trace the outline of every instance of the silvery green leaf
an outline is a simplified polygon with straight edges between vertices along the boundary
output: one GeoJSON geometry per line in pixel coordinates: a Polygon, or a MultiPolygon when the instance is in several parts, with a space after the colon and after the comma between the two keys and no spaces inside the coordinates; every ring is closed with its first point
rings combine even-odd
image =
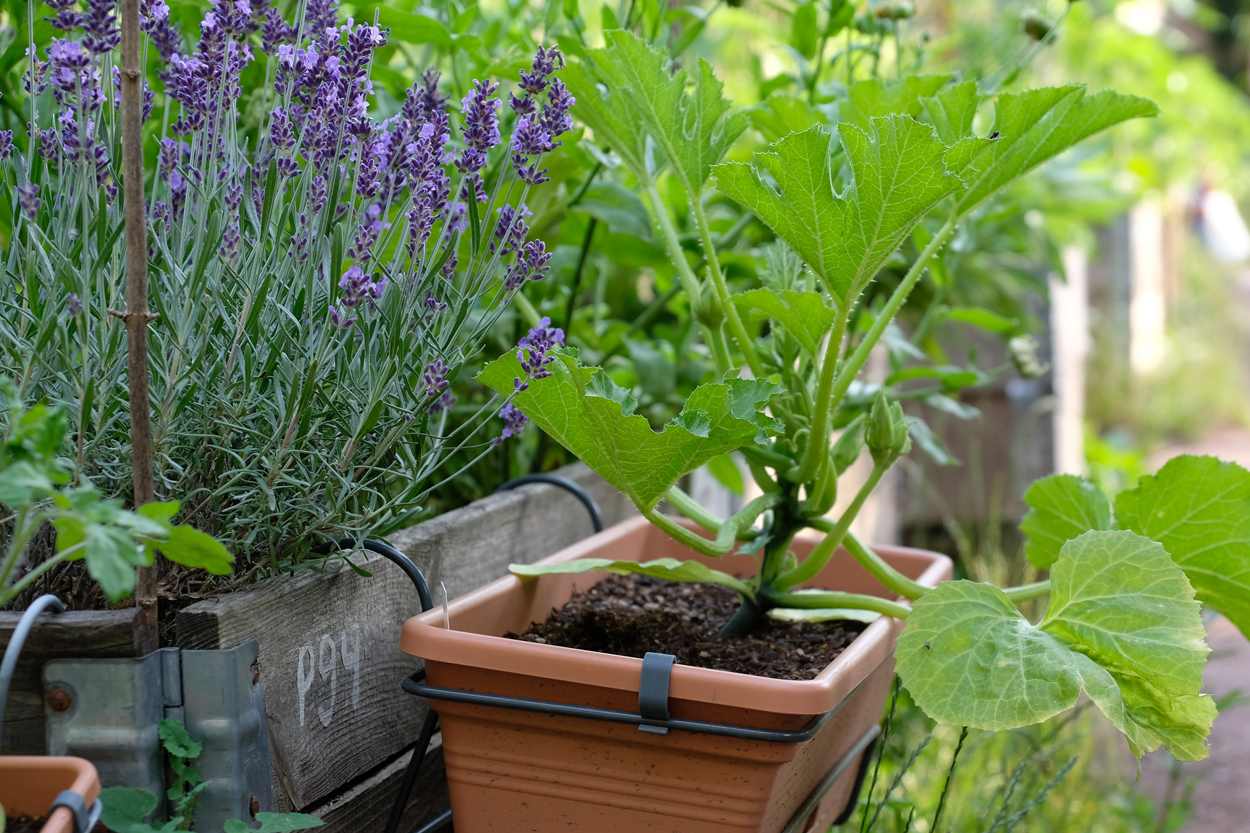
{"type": "Polygon", "coordinates": [[[1107,530],[1112,528],[1110,506],[1103,492],[1097,485],[1073,475],[1052,475],[1034,482],[1026,492],[1023,499],[1030,508],[1021,522],[1021,531],[1028,537],[1026,552],[1031,564],[1040,569],[1048,569],[1060,555],[1061,549],[1066,542],[1090,530],[1107,530]]]}
{"type": "Polygon", "coordinates": [[[716,188],[751,210],[800,255],[840,305],[850,305],[895,252],[913,228],[938,202],[961,187],[959,180],[947,172],[942,161],[946,150],[931,128],[903,115],[873,119],[867,131],[845,124],[838,132],[854,177],[841,194],[835,193],[830,158],[830,136],[818,127],[787,137],[754,157],[753,163],[726,163],[716,167],[716,188]]]}
{"type": "Polygon", "coordinates": [[[557,564],[535,565],[513,564],[509,569],[514,574],[522,576],[537,576],[553,574],[605,571],[620,575],[639,574],[675,581],[713,583],[728,587],[745,596],[751,592],[746,583],[728,574],[708,567],[697,561],[680,561],[669,557],[641,563],[629,561],[615,561],[611,559],[578,559],[557,564]]]}
{"type": "Polygon", "coordinates": [[[1116,518],[1119,525],[1160,542],[1193,583],[1198,598],[1228,617],[1243,633],[1250,634],[1250,472],[1233,463],[1212,458],[1186,455],[1170,459],[1156,475],[1142,478],[1137,488],[1120,493],[1116,501],[1116,518]]]}
{"type": "Polygon", "coordinates": [[[1199,608],[1189,581],[1160,544],[1127,531],[1092,531],[1066,543],[1051,570],[1052,591],[1046,615],[1034,626],[1018,612],[1002,591],[990,585],[961,581],[943,583],[917,600],[897,645],[898,673],[920,707],[940,722],[998,731],[1037,723],[1073,707],[1083,690],[1128,740],[1138,756],[1164,745],[1182,761],[1207,757],[1205,742],[1216,714],[1214,700],[1201,692],[1203,666],[1208,652],[1199,608]]]}
{"type": "MultiPolygon", "coordinates": [[[[561,350],[547,367],[552,376],[531,382],[528,389],[514,396],[513,402],[549,435],[627,495],[639,508],[652,509],[679,478],[724,452],[762,441],[784,429],[780,423],[760,410],[779,388],[769,381],[735,379],[724,384],[703,384],[690,395],[681,414],[657,433],[643,416],[632,413],[636,403],[599,368],[586,368],[579,363],[575,351],[561,350]]],[[[513,394],[515,378],[521,375],[520,362],[509,354],[489,364],[477,379],[502,395],[513,394]]]]}

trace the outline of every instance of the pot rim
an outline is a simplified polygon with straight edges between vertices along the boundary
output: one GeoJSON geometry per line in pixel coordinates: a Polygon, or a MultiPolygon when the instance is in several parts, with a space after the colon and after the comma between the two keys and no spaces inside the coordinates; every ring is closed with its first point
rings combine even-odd
{"type": "MultiPolygon", "coordinates": [[[[59,778],[59,782],[51,788],[56,791],[39,812],[44,814],[60,792],[67,790],[81,795],[88,808],[98,799],[101,787],[97,770],[92,763],[83,758],[71,756],[0,756],[0,801],[8,811],[16,810],[27,815],[34,815],[28,802],[36,799],[28,796],[23,801],[15,801],[1,788],[7,780],[10,784],[12,775],[20,775],[19,787],[28,786],[28,780],[42,777],[59,778]],[[11,778],[5,778],[6,772],[11,778]]],[[[72,833],[75,829],[74,817],[69,809],[61,807],[48,816],[40,833],[72,833]]]]}
{"type": "MultiPolygon", "coordinates": [[[[445,629],[442,605],[406,621],[399,646],[403,652],[434,662],[478,667],[530,677],[539,676],[636,693],[641,673],[642,659],[510,639],[501,636],[445,629]]],[[[884,615],[871,624],[812,681],[780,680],[733,672],[680,665],[673,666],[670,693],[671,698],[759,710],[762,702],[771,713],[813,715],[829,711],[892,653],[895,639],[904,623],[884,615]]],[[[641,516],[619,523],[537,563],[557,563],[593,556],[595,551],[631,536],[645,534],[651,524],[641,516]]],[[[476,606],[497,604],[539,579],[525,579],[510,574],[447,603],[447,617],[454,622],[457,613],[476,606]]],[[[951,575],[952,561],[936,552],[891,546],[872,546],[883,558],[921,556],[930,562],[915,579],[929,587],[951,575]]],[[[802,537],[819,540],[818,535],[808,533],[802,537]]]]}

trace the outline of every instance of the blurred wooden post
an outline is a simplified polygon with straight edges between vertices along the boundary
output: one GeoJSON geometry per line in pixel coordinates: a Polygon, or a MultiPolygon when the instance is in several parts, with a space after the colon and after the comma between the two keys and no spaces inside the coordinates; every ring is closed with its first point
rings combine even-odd
{"type": "MultiPolygon", "coordinates": [[[[121,94],[124,223],[126,243],[127,310],[124,314],[128,339],[128,362],[134,503],[136,507],[154,500],[153,459],[149,396],[147,326],[154,316],[148,310],[147,238],[142,135],[143,105],[139,0],[122,0],[119,5],[122,49],[121,94]]],[[[135,597],[140,613],[136,641],[141,656],[159,647],[157,627],[157,574],[154,566],[139,569],[135,597]]]]}
{"type": "Polygon", "coordinates": [[[1054,411],[1054,465],[1056,473],[1082,475],[1085,469],[1084,446],[1085,367],[1090,348],[1089,320],[1088,257],[1084,247],[1068,245],[1062,252],[1064,276],[1052,274],[1049,280],[1053,375],[1053,389],[1056,400],[1054,411]]]}
{"type": "Polygon", "coordinates": [[[1131,282],[1129,309],[1130,339],[1130,364],[1134,375],[1147,374],[1157,369],[1164,359],[1166,348],[1166,307],[1163,203],[1157,194],[1145,198],[1132,209],[1129,219],[1129,234],[1131,282]]]}

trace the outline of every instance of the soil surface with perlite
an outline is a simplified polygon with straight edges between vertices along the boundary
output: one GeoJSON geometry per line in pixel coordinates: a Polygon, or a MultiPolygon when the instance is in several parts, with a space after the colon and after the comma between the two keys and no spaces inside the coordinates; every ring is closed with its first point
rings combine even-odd
{"type": "Polygon", "coordinates": [[[649,652],[673,654],[679,664],[788,680],[812,680],[861,633],[866,625],[856,622],[793,623],[767,619],[749,635],[717,640],[716,634],[738,608],[739,595],[719,585],[675,582],[635,574],[626,576],[612,575],[591,589],[575,595],[545,622],[533,623],[523,635],[508,633],[508,637],[533,642],[640,658],[649,652]]]}

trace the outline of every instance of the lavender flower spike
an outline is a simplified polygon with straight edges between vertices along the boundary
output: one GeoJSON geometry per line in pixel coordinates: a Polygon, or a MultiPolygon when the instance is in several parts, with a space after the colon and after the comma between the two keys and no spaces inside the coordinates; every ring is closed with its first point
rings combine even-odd
{"type": "Polygon", "coordinates": [[[462,100],[462,112],[464,124],[464,139],[467,146],[456,161],[457,168],[463,173],[470,174],[479,171],[487,164],[487,152],[499,144],[498,111],[502,105],[501,99],[489,97],[498,89],[499,83],[474,80],[473,89],[462,100]]]}
{"type": "Polygon", "coordinates": [[[529,422],[528,417],[511,403],[506,403],[498,414],[504,421],[504,428],[500,435],[492,441],[492,446],[501,445],[506,439],[519,436],[529,422]]]}
{"type": "Polygon", "coordinates": [[[546,367],[556,359],[547,353],[555,347],[564,345],[564,333],[562,329],[550,327],[551,321],[549,317],[543,317],[539,322],[537,327],[531,329],[526,336],[519,341],[516,356],[526,377],[524,381],[519,377],[514,379],[514,390],[519,393],[528,389],[529,381],[542,379],[553,375],[546,367]]]}

